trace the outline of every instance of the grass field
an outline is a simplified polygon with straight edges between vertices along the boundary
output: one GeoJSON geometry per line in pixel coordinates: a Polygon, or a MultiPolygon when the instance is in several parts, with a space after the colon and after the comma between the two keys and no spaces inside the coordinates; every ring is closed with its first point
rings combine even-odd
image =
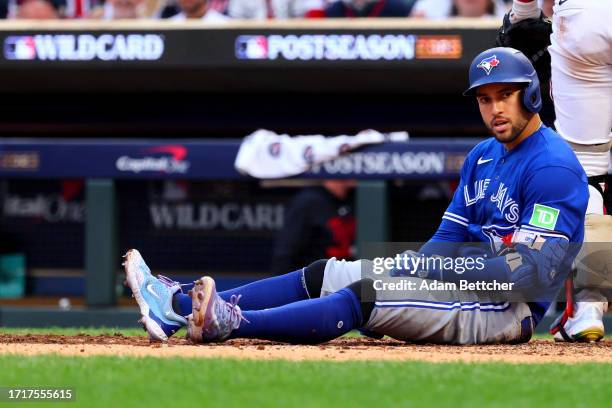
{"type": "MultiPolygon", "coordinates": [[[[555,364],[521,365],[494,363],[471,364],[459,363],[434,364],[422,362],[301,362],[218,359],[101,357],[62,357],[51,355],[29,357],[0,355],[0,387],[19,386],[69,387],[75,390],[76,402],[48,403],[44,406],[89,407],[175,407],[192,406],[285,407],[356,406],[373,407],[400,406],[428,407],[433,406],[464,407],[485,406],[590,407],[607,406],[612,398],[612,364],[555,364]]],[[[114,332],[118,329],[87,330],[83,329],[46,329],[39,332],[62,334],[114,332]]],[[[40,406],[40,403],[0,403],[0,406],[40,406]]],[[[119,330],[125,335],[142,335],[143,331],[119,330]]],[[[15,334],[34,330],[9,330],[15,334]]]]}

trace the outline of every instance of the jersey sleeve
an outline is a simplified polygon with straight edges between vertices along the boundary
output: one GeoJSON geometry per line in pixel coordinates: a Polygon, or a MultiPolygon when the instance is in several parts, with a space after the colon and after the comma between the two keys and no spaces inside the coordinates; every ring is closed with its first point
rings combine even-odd
{"type": "Polygon", "coordinates": [[[457,188],[455,192],[452,200],[444,214],[443,213],[442,219],[447,221],[452,222],[467,228],[469,223],[466,208],[464,194],[465,189],[464,187],[465,185],[462,179],[457,188]]]}
{"type": "Polygon", "coordinates": [[[547,166],[535,170],[525,181],[523,193],[523,206],[520,229],[527,232],[536,232],[544,236],[555,236],[578,242],[582,241],[584,226],[584,220],[588,199],[588,191],[586,175],[582,176],[567,168],[558,166],[547,166]]]}

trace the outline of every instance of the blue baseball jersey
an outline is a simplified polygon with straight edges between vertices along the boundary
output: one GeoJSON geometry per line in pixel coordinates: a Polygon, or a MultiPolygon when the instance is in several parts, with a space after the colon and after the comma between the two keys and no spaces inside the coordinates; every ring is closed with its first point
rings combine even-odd
{"type": "MultiPolygon", "coordinates": [[[[538,130],[509,151],[493,137],[480,143],[467,155],[461,171],[461,181],[448,208],[444,214],[442,223],[430,242],[484,242],[490,244],[492,252],[496,253],[504,247],[504,239],[512,235],[525,237],[534,233],[546,237],[563,239],[576,243],[582,243],[584,236],[584,220],[589,194],[586,174],[569,146],[556,132],[543,125],[538,130]]],[[[567,271],[579,249],[579,245],[572,245],[563,262],[567,271]]],[[[556,278],[553,289],[556,293],[567,275],[556,278]]],[[[541,315],[548,307],[550,302],[538,302],[541,315]]]]}

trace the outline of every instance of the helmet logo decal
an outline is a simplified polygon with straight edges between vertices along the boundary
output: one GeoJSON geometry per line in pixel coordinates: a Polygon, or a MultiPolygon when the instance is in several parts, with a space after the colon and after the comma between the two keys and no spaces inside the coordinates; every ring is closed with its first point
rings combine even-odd
{"type": "Polygon", "coordinates": [[[496,55],[491,56],[484,59],[477,65],[478,68],[482,68],[486,73],[486,75],[489,75],[493,69],[494,68],[500,64],[500,60],[497,59],[496,55]]]}

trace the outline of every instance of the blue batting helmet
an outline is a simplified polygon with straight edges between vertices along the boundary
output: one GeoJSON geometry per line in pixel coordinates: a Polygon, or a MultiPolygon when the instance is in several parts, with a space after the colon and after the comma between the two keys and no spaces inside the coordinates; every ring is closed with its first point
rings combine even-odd
{"type": "Polygon", "coordinates": [[[542,104],[539,81],[537,74],[533,66],[527,57],[522,53],[515,49],[507,47],[499,47],[486,50],[475,57],[470,66],[469,77],[470,86],[464,93],[464,95],[474,95],[477,88],[483,85],[497,83],[521,83],[526,85],[523,95],[523,104],[528,111],[535,113],[540,111],[542,104]]]}

